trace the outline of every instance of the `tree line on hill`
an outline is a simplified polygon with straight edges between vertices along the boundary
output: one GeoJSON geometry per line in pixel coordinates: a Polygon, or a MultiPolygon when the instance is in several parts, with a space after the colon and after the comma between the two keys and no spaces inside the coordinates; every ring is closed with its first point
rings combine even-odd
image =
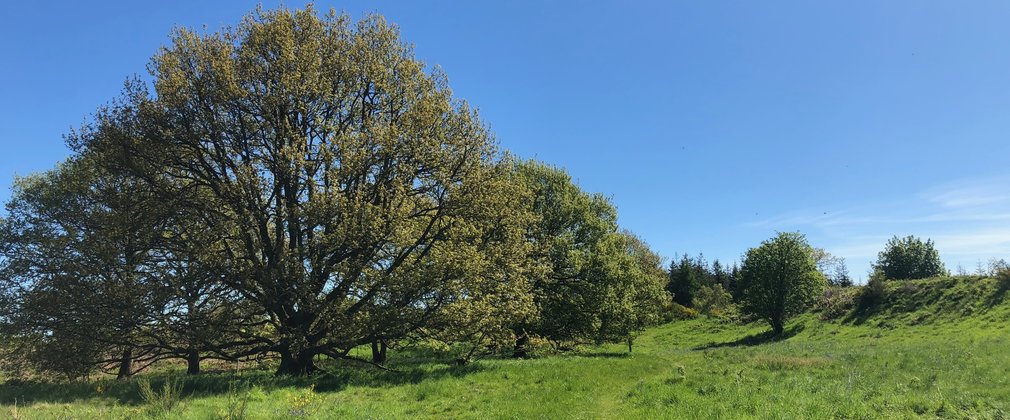
{"type": "MultiPolygon", "coordinates": [[[[685,307],[710,307],[713,302],[739,302],[743,294],[743,286],[740,281],[742,274],[736,261],[728,266],[724,265],[717,259],[709,264],[702,253],[693,258],[684,253],[679,260],[672,261],[668,268],[669,281],[667,287],[675,303],[685,307]]],[[[822,275],[829,286],[838,287],[848,287],[854,285],[843,258],[837,257],[822,249],[808,246],[808,251],[817,271],[822,275]]]]}
{"type": "MultiPolygon", "coordinates": [[[[822,249],[809,245],[804,236],[797,232],[783,232],[746,252],[741,265],[734,264],[726,270],[717,259],[709,266],[701,255],[693,259],[686,255],[670,265],[668,288],[675,302],[675,306],[685,308],[681,312],[692,316],[698,312],[716,315],[734,305],[746,316],[767,321],[775,335],[783,334],[786,320],[806,311],[831,288],[845,288],[854,286],[843,258],[834,256],[822,249]]],[[[881,294],[884,280],[907,280],[949,275],[932,240],[923,241],[913,236],[902,238],[895,236],[887,242],[873,265],[871,279],[863,294],[866,300],[874,300],[881,294]]],[[[991,263],[993,272],[1007,269],[1007,263],[1000,260],[991,263]]]]}
{"type": "MultiPolygon", "coordinates": [[[[844,260],[809,245],[799,233],[783,233],[748,251],[740,266],[684,256],[668,265],[642,239],[618,226],[616,208],[605,196],[584,192],[562,168],[515,158],[498,149],[491,133],[469,105],[453,97],[443,73],[425,68],[393,27],[375,15],[358,22],[332,12],[322,16],[310,7],[304,10],[258,10],[232,29],[206,35],[180,29],[150,63],[151,82],[128,80],[121,96],[66,138],[73,156],[49,171],[17,179],[0,231],[0,366],[8,372],[53,373],[76,379],[101,370],[126,378],[162,360],[180,360],[196,375],[205,360],[241,361],[276,359],[277,374],[304,375],[317,371],[320,356],[383,365],[389,348],[419,340],[442,343],[462,363],[489,352],[529,358],[535,343],[546,342],[559,349],[582,343],[625,342],[631,352],[636,334],[687,309],[713,313],[732,304],[781,332],[786,319],[806,309],[826,285],[851,286],[844,260]],[[372,359],[360,359],[352,350],[371,347],[372,359]]],[[[931,242],[911,238],[891,240],[876,269],[889,278],[928,276],[945,271],[931,242]]]]}

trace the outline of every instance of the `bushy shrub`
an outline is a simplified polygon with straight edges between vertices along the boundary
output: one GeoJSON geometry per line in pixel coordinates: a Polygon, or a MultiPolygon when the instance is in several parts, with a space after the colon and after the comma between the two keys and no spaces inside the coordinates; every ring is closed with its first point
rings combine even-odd
{"type": "Polygon", "coordinates": [[[700,313],[711,316],[721,316],[732,306],[732,296],[729,292],[725,291],[721,284],[716,284],[712,286],[703,286],[698,289],[693,300],[693,306],[700,313]]]}
{"type": "Polygon", "coordinates": [[[165,380],[160,391],[155,390],[147,379],[143,379],[138,382],[138,390],[141,397],[148,406],[148,410],[155,416],[165,415],[172,412],[175,407],[181,402],[182,396],[183,380],[178,380],[170,377],[165,380]]]}
{"type": "Polygon", "coordinates": [[[999,266],[995,269],[994,276],[998,282],[998,286],[1002,289],[1006,289],[1010,288],[1010,266],[1004,265],[999,266]]]}
{"type": "Polygon", "coordinates": [[[854,309],[856,302],[857,294],[854,289],[842,287],[828,287],[824,292],[816,304],[815,310],[820,313],[819,318],[826,321],[840,318],[844,316],[854,309]]]}
{"type": "Polygon", "coordinates": [[[697,310],[690,308],[684,306],[676,303],[671,305],[670,316],[673,320],[674,319],[684,320],[697,318],[699,314],[697,310]]]}
{"type": "Polygon", "coordinates": [[[878,254],[878,259],[874,266],[874,271],[880,273],[887,279],[897,280],[912,279],[920,279],[944,275],[948,273],[933,242],[928,239],[924,241],[913,236],[902,238],[895,236],[885,245],[885,249],[878,254]]]}
{"type": "Polygon", "coordinates": [[[871,275],[867,285],[863,287],[859,295],[859,306],[862,308],[867,308],[875,306],[881,303],[886,298],[887,294],[884,275],[880,272],[876,272],[871,275]]]}

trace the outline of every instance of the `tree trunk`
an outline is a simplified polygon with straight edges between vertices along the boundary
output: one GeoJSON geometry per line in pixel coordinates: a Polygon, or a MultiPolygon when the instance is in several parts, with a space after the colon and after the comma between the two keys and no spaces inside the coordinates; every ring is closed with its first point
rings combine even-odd
{"type": "Polygon", "coordinates": [[[629,337],[627,339],[628,348],[628,352],[631,353],[632,353],[633,338],[629,337]]]}
{"type": "Polygon", "coordinates": [[[315,372],[317,368],[314,364],[313,359],[314,355],[307,351],[293,352],[287,349],[279,351],[281,358],[280,364],[276,373],[277,375],[300,376],[306,376],[315,372]]]}
{"type": "Polygon", "coordinates": [[[771,321],[772,326],[774,335],[777,336],[781,336],[784,332],[784,323],[781,319],[776,319],[771,321]]]}
{"type": "Polygon", "coordinates": [[[192,375],[196,375],[200,374],[200,354],[198,350],[192,349],[188,351],[187,358],[187,374],[192,375]]]}
{"type": "Polygon", "coordinates": [[[513,358],[518,358],[523,359],[528,358],[528,347],[530,339],[527,333],[524,332],[516,338],[515,346],[514,349],[513,358]]]}
{"type": "Polygon", "coordinates": [[[133,359],[132,354],[132,348],[126,347],[128,348],[124,349],[122,354],[118,373],[116,378],[121,380],[129,378],[133,374],[132,367],[132,363],[133,359]]]}
{"type": "Polygon", "coordinates": [[[386,362],[387,358],[387,345],[385,340],[377,339],[372,341],[371,345],[372,351],[372,362],[378,364],[382,364],[386,362]]]}

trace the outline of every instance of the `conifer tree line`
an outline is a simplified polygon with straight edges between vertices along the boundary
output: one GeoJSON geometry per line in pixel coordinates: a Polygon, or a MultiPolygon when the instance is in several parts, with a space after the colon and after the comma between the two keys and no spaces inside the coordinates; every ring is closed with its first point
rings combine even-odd
{"type": "MultiPolygon", "coordinates": [[[[461,364],[487,353],[528,358],[544,343],[559,351],[579,344],[620,343],[632,351],[636,336],[648,327],[674,318],[684,308],[714,315],[734,304],[781,334],[788,318],[806,310],[826,286],[852,286],[844,259],[809,245],[799,233],[779,233],[730,264],[684,255],[668,264],[639,237],[619,226],[616,206],[605,196],[583,191],[562,168],[517,158],[502,150],[476,110],[452,94],[444,73],[419,61],[394,27],[375,14],[357,22],[334,12],[321,14],[310,6],[303,10],[257,10],[232,28],[210,34],[179,29],[151,60],[148,79],[130,78],[118,98],[97,110],[88,123],[65,136],[73,155],[49,171],[18,178],[0,226],[0,369],[8,372],[55,374],[77,379],[102,371],[126,378],[166,359],[185,363],[189,374],[200,374],[204,361],[269,361],[284,375],[308,375],[320,369],[319,359],[345,359],[382,366],[397,346],[422,341],[440,343],[461,364]],[[371,358],[356,356],[360,348],[371,349],[371,358]]],[[[873,267],[886,278],[903,279],[946,274],[932,241],[894,237],[873,267]]]]}
{"type": "MultiPolygon", "coordinates": [[[[667,287],[675,303],[687,307],[695,307],[709,305],[712,299],[728,302],[739,302],[743,295],[742,274],[738,263],[724,264],[717,259],[709,263],[702,254],[692,257],[683,253],[680,258],[671,262],[668,268],[669,279],[667,287]]],[[[828,285],[838,287],[848,287],[853,285],[844,258],[835,256],[821,248],[809,247],[808,251],[817,271],[824,277],[828,285]]]]}

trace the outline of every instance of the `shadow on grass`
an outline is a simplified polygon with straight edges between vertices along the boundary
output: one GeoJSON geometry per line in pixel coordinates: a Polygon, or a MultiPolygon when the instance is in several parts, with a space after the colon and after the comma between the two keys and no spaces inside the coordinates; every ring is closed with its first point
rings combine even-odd
{"type": "Polygon", "coordinates": [[[852,312],[851,312],[840,320],[844,323],[849,323],[853,325],[863,325],[873,316],[883,313],[886,306],[882,298],[873,299],[865,298],[858,298],[859,300],[852,312]]]}
{"type": "Polygon", "coordinates": [[[23,406],[39,403],[71,403],[90,399],[104,400],[126,405],[140,405],[145,404],[138,390],[138,381],[149,381],[153,389],[160,390],[165,382],[171,380],[181,382],[183,399],[226,395],[238,389],[256,387],[267,392],[285,388],[306,388],[313,384],[317,392],[338,392],[350,386],[383,387],[410,384],[450,377],[460,377],[486,369],[485,365],[478,363],[463,365],[440,364],[438,359],[421,359],[411,355],[404,355],[406,359],[401,361],[391,360],[390,366],[397,371],[385,371],[358,363],[344,360],[324,362],[320,366],[325,372],[307,377],[275,376],[273,371],[265,368],[211,372],[190,376],[174,372],[145,373],[129,380],[102,379],[88,382],[78,381],[9,380],[0,384],[0,406],[16,404],[23,406]]]}
{"type": "Polygon", "coordinates": [[[746,336],[742,338],[730,342],[716,343],[710,343],[692,348],[692,350],[702,350],[718,348],[735,347],[743,347],[760,345],[774,342],[783,341],[796,335],[805,329],[805,325],[798,324],[784,330],[782,334],[777,335],[771,330],[761,333],[746,336]]]}

